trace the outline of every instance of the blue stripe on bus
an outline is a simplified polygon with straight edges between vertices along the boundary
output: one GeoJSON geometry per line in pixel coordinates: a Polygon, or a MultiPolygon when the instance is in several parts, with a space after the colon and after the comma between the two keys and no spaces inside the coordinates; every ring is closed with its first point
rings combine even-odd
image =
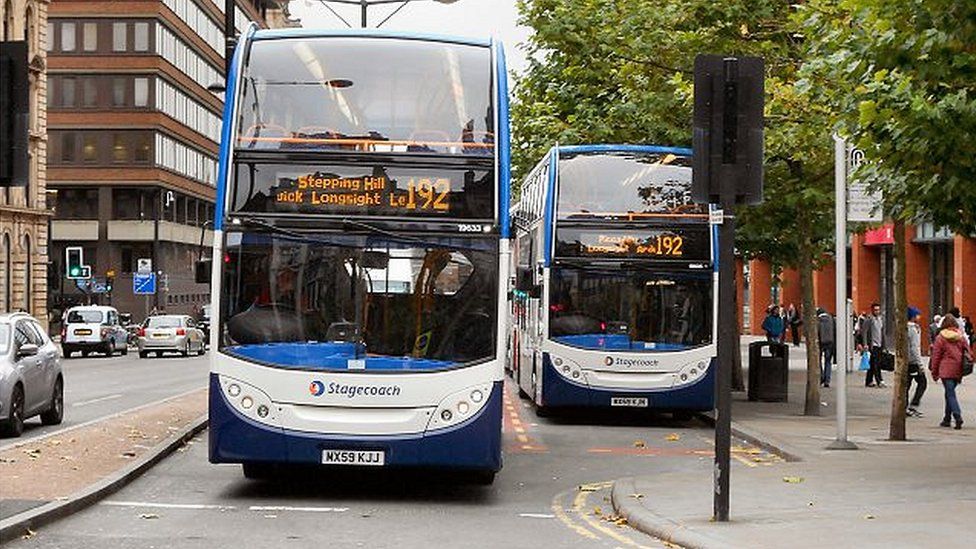
{"type": "Polygon", "coordinates": [[[214,230],[221,230],[225,213],[225,205],[229,173],[229,161],[233,138],[231,134],[234,121],[233,119],[238,73],[241,68],[244,53],[247,48],[249,40],[253,37],[257,26],[251,22],[242,34],[240,41],[235,49],[225,84],[226,90],[224,96],[223,122],[219,152],[219,157],[216,200],[214,219],[214,230]]]}
{"type": "MultiPolygon", "coordinates": [[[[356,344],[343,342],[287,342],[284,343],[250,344],[229,346],[222,349],[226,353],[247,359],[288,369],[301,369],[350,372],[348,361],[357,358],[356,344]]],[[[361,344],[358,357],[363,361],[365,371],[435,371],[449,369],[457,366],[458,362],[407,357],[366,356],[361,344]]]]}
{"type": "Polygon", "coordinates": [[[598,350],[678,351],[688,349],[688,345],[678,343],[634,341],[626,334],[577,334],[577,335],[555,336],[552,340],[561,343],[581,348],[598,350]]]}
{"type": "MultiPolygon", "coordinates": [[[[570,381],[556,371],[548,353],[543,353],[542,386],[542,405],[554,407],[582,406],[605,407],[611,406],[611,399],[617,397],[627,397],[648,398],[648,409],[663,410],[686,410],[703,411],[713,409],[714,403],[714,386],[717,364],[713,357],[705,376],[693,384],[677,388],[661,388],[649,390],[631,389],[620,389],[593,387],[570,381]]],[[[587,364],[580,364],[585,369],[587,364]]]]}
{"type": "Polygon", "coordinates": [[[592,144],[588,145],[559,146],[560,153],[572,154],[577,153],[606,152],[632,152],[673,154],[683,156],[692,156],[692,149],[687,148],[650,145],[607,144],[606,144],[592,144]]]}
{"type": "Polygon", "coordinates": [[[544,232],[544,266],[548,267],[551,263],[552,257],[553,235],[555,219],[555,199],[558,164],[559,148],[552,148],[550,152],[548,179],[547,183],[548,187],[545,207],[543,228],[544,232]]]}
{"type": "Polygon", "coordinates": [[[386,466],[429,466],[498,471],[501,467],[502,382],[495,382],[487,403],[479,412],[464,422],[444,429],[401,435],[346,435],[288,430],[259,423],[240,414],[228,403],[220,385],[217,374],[211,374],[209,397],[209,459],[211,463],[268,462],[303,464],[321,464],[323,449],[362,450],[385,450],[386,466]]]}
{"type": "Polygon", "coordinates": [[[293,29],[266,29],[258,31],[254,36],[254,40],[293,39],[297,38],[306,39],[316,38],[339,37],[388,38],[433,41],[485,47],[489,47],[492,42],[488,39],[455,36],[432,33],[409,32],[380,29],[362,29],[358,28],[346,29],[322,29],[297,28],[293,29]]]}
{"type": "Polygon", "coordinates": [[[498,115],[499,123],[498,134],[499,194],[499,215],[500,233],[502,238],[510,238],[510,213],[509,209],[511,177],[509,110],[508,83],[504,46],[500,41],[495,44],[498,88],[498,115]]]}

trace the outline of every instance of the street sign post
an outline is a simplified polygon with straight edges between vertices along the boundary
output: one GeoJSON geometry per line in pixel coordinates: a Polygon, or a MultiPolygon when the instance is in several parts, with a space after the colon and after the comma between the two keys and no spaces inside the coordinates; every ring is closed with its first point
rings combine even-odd
{"type": "Polygon", "coordinates": [[[156,293],[156,277],[155,273],[133,273],[133,294],[138,295],[152,295],[156,293]]]}
{"type": "Polygon", "coordinates": [[[709,221],[719,225],[719,254],[717,370],[715,390],[715,438],[713,520],[721,522],[729,521],[730,492],[731,424],[731,389],[734,360],[739,351],[735,297],[736,292],[734,262],[735,210],[737,204],[754,204],[762,201],[763,158],[764,62],[760,57],[745,57],[738,58],[713,55],[698,55],[694,65],[694,106],[692,196],[697,203],[717,204],[723,214],[718,214],[715,207],[709,221]]]}

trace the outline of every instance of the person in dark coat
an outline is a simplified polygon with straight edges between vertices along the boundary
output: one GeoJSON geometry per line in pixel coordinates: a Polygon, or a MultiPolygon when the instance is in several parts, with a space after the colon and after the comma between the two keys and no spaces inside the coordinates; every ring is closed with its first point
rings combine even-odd
{"type": "Polygon", "coordinates": [[[831,366],[835,359],[835,332],[836,330],[834,317],[821,308],[817,308],[817,321],[821,368],[821,377],[820,382],[822,387],[829,387],[831,379],[831,366]]]}
{"type": "Polygon", "coordinates": [[[786,312],[786,322],[790,330],[792,341],[794,346],[799,346],[800,342],[799,328],[802,323],[802,318],[800,314],[791,302],[786,312]]]}
{"type": "Polygon", "coordinates": [[[780,342],[785,330],[785,323],[783,319],[780,315],[778,305],[773,304],[768,307],[767,311],[767,315],[762,324],[762,328],[766,334],[768,341],[775,342],[780,342]]]}
{"type": "Polygon", "coordinates": [[[963,356],[970,352],[963,335],[954,316],[949,314],[944,317],[941,330],[932,349],[930,368],[933,380],[937,382],[941,379],[944,388],[945,398],[945,407],[944,416],[940,426],[949,427],[951,418],[955,421],[954,429],[961,429],[963,422],[961,409],[955,392],[962,379],[962,366],[963,356]]]}

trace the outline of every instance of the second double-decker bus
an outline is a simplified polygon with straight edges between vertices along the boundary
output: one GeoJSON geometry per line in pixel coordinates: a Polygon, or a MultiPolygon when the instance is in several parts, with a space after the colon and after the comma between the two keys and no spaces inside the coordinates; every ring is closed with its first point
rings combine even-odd
{"type": "Polygon", "coordinates": [[[465,470],[482,482],[490,482],[501,465],[501,409],[506,312],[505,288],[508,266],[508,106],[503,50],[498,42],[373,31],[249,30],[242,35],[228,83],[218,183],[218,202],[211,278],[214,301],[209,409],[211,462],[243,464],[245,477],[265,476],[275,464],[321,464],[338,467],[433,467],[465,470]]]}
{"type": "Polygon", "coordinates": [[[708,219],[708,209],[691,201],[691,150],[678,148],[625,145],[554,146],[522,182],[520,198],[512,208],[513,238],[510,315],[509,367],[522,395],[533,399],[540,414],[554,407],[582,406],[643,408],[670,411],[680,416],[713,407],[716,294],[715,238],[708,219]]]}

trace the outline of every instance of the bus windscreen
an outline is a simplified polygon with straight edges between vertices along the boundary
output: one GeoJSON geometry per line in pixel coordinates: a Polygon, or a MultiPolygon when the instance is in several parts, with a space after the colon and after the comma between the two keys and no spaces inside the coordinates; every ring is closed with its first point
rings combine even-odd
{"type": "Polygon", "coordinates": [[[690,158],[672,154],[617,152],[583,153],[560,156],[557,213],[558,220],[606,218],[621,219],[634,219],[684,216],[707,217],[707,208],[692,201],[690,158]]]}
{"type": "Polygon", "coordinates": [[[494,115],[492,104],[491,53],[488,47],[444,42],[388,38],[328,37],[324,38],[257,41],[250,48],[243,74],[236,145],[239,149],[266,151],[343,151],[401,153],[424,153],[490,156],[494,154],[494,115]]]}

